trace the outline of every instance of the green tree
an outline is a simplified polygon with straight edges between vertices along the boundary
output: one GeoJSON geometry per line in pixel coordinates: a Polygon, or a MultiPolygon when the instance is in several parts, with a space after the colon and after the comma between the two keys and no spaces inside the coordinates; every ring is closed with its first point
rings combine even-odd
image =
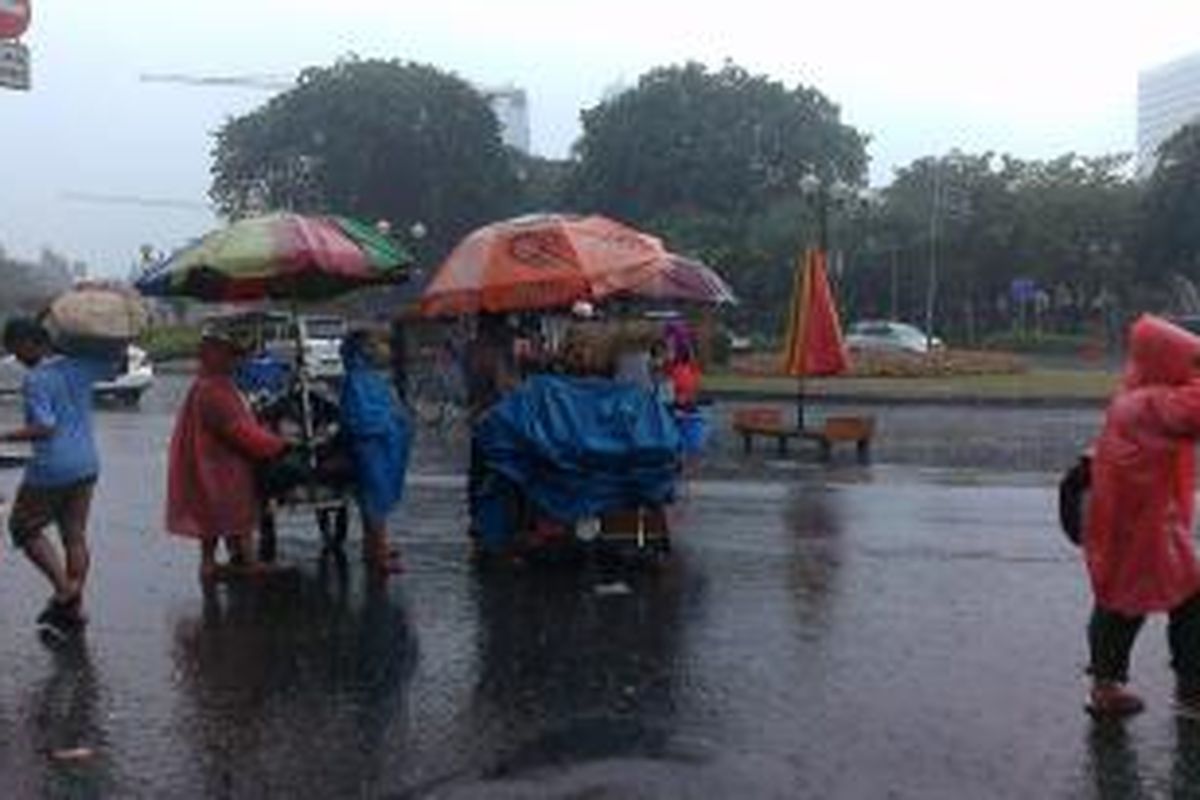
{"type": "Polygon", "coordinates": [[[387,219],[403,229],[416,222],[423,223],[429,234],[427,252],[438,254],[474,226],[506,213],[518,191],[513,162],[501,143],[497,121],[483,97],[463,80],[430,66],[396,61],[347,59],[326,68],[307,68],[295,87],[273,98],[264,107],[226,122],[216,134],[211,193],[223,215],[235,218],[266,207],[344,213],[367,219],[387,219]]]}
{"type": "Polygon", "coordinates": [[[1138,252],[1141,269],[1138,276],[1150,282],[1162,282],[1172,273],[1180,273],[1193,280],[1200,279],[1200,208],[1200,125],[1194,124],[1184,127],[1161,146],[1156,167],[1150,177],[1142,199],[1138,243],[1138,252]]]}
{"type": "Polygon", "coordinates": [[[652,69],[632,88],[583,113],[583,133],[574,150],[574,162],[567,197],[576,208],[612,215],[662,234],[673,248],[701,257],[723,271],[744,301],[737,314],[760,331],[777,330],[790,289],[791,271],[801,243],[812,238],[813,215],[801,198],[800,179],[813,172],[826,181],[861,185],[866,165],[865,136],[840,121],[839,108],[816,89],[802,86],[791,87],[728,63],[716,72],[696,63],[652,69]]]}
{"type": "Polygon", "coordinates": [[[953,152],[947,156],[922,158],[897,171],[894,181],[884,190],[874,225],[879,232],[865,257],[866,265],[852,275],[858,283],[854,297],[871,298],[870,281],[881,290],[897,263],[901,264],[899,284],[903,298],[899,315],[922,322],[933,284],[935,326],[959,341],[973,343],[990,331],[1010,326],[1014,317],[1009,290],[1015,278],[1031,279],[1043,294],[1038,311],[1043,330],[1075,331],[1102,298],[1113,300],[1132,291],[1132,255],[1137,189],[1125,174],[1128,155],[1082,157],[1072,153],[1046,161],[1028,161],[987,153],[976,155],[953,152]]]}
{"type": "Polygon", "coordinates": [[[763,210],[781,197],[795,196],[800,178],[811,172],[850,183],[861,183],[866,167],[865,137],[840,121],[838,108],[817,90],[801,86],[793,89],[728,63],[716,73],[697,63],[655,69],[643,76],[636,86],[583,113],[583,134],[575,149],[577,161],[572,187],[576,201],[631,219],[644,220],[666,213],[695,209],[739,216],[763,210]]]}
{"type": "Polygon", "coordinates": [[[527,154],[511,148],[509,153],[513,163],[516,177],[520,187],[518,198],[514,210],[523,213],[551,212],[561,210],[566,204],[567,184],[570,178],[571,163],[566,160],[551,159],[527,154]]]}

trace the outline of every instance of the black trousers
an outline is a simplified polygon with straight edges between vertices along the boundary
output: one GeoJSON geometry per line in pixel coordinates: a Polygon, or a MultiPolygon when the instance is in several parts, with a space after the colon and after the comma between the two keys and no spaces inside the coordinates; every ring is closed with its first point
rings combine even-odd
{"type": "MultiPolygon", "coordinates": [[[[1090,658],[1089,673],[1097,680],[1124,682],[1128,680],[1129,664],[1135,640],[1145,621],[1145,616],[1128,616],[1095,606],[1088,627],[1090,658]]],[[[1177,676],[1177,688],[1182,693],[1190,695],[1200,693],[1200,593],[1169,612],[1168,641],[1171,654],[1171,665],[1177,676]]]]}

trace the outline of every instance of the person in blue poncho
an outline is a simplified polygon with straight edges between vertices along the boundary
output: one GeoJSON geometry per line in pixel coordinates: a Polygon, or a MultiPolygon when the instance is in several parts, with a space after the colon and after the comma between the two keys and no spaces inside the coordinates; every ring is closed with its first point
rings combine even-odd
{"type": "Polygon", "coordinates": [[[397,573],[403,569],[399,551],[389,544],[386,527],[388,514],[402,498],[410,448],[411,429],[407,413],[398,400],[386,373],[390,361],[386,340],[367,331],[354,331],[343,341],[341,352],[344,368],[340,408],[341,428],[349,449],[354,469],[356,491],[364,533],[363,556],[365,563],[381,575],[397,573]]]}

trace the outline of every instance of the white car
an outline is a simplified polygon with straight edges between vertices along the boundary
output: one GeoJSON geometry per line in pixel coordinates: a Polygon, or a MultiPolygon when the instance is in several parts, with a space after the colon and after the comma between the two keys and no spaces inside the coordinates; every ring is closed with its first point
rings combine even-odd
{"type": "Polygon", "coordinates": [[[866,320],[854,323],[848,328],[845,340],[847,347],[852,350],[867,351],[900,352],[922,354],[945,348],[942,340],[936,336],[930,337],[914,326],[902,322],[886,320],[866,320]]]}
{"type": "Polygon", "coordinates": [[[112,399],[133,407],[139,403],[142,396],[154,383],[154,373],[153,366],[146,351],[134,345],[129,345],[126,352],[126,366],[124,371],[111,380],[99,382],[94,385],[94,393],[99,398],[112,399]]]}
{"type": "MultiPolygon", "coordinates": [[[[111,380],[99,382],[94,385],[94,394],[99,399],[114,400],[125,405],[135,406],[140,402],[142,395],[154,384],[154,373],[153,366],[146,352],[135,345],[129,345],[126,352],[126,362],[125,369],[111,380]]],[[[26,369],[14,356],[8,355],[0,360],[0,395],[14,395],[19,394],[26,369]]]]}
{"type": "Polygon", "coordinates": [[[340,350],[347,328],[346,319],[335,315],[294,315],[273,311],[254,311],[216,318],[212,322],[215,326],[243,331],[253,343],[253,350],[267,354],[290,366],[296,363],[297,338],[301,343],[307,375],[313,379],[334,380],[340,378],[343,372],[340,350]]]}

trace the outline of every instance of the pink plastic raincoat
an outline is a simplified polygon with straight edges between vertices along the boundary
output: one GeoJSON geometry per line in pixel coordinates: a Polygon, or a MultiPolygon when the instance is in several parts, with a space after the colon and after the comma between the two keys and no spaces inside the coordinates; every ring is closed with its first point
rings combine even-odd
{"type": "Polygon", "coordinates": [[[1132,616],[1171,610],[1200,591],[1200,572],[1192,542],[1194,499],[1194,446],[1200,435],[1200,379],[1192,364],[1200,354],[1200,338],[1159,318],[1145,314],[1132,325],[1126,374],[1109,407],[1092,463],[1092,485],[1086,514],[1084,548],[1097,605],[1105,609],[1132,616]]]}

